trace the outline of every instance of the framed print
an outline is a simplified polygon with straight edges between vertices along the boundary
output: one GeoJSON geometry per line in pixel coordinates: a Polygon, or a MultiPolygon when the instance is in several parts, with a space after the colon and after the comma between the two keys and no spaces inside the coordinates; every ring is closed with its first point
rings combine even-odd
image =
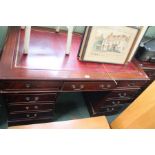
{"type": "Polygon", "coordinates": [[[138,40],[140,29],[139,27],[119,26],[94,26],[92,27],[86,27],[82,43],[79,52],[79,59],[82,61],[100,62],[111,63],[119,64],[123,64],[128,61],[127,58],[131,58],[128,56],[130,55],[133,48],[134,43],[138,40]]]}

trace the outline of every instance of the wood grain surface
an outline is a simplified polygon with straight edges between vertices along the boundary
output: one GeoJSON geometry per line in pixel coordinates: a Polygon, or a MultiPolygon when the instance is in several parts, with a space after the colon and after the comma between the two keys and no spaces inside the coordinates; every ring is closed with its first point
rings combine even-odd
{"type": "Polygon", "coordinates": [[[106,118],[107,117],[101,116],[100,117],[96,117],[80,119],[67,121],[58,122],[46,123],[38,124],[28,125],[14,126],[8,128],[10,129],[110,129],[108,122],[106,118]]]}
{"type": "Polygon", "coordinates": [[[111,124],[111,128],[119,128],[124,129],[133,128],[133,129],[137,128],[154,129],[155,127],[155,93],[154,95],[155,89],[155,80],[139,97],[135,99],[127,109],[114,120],[111,124]]]}

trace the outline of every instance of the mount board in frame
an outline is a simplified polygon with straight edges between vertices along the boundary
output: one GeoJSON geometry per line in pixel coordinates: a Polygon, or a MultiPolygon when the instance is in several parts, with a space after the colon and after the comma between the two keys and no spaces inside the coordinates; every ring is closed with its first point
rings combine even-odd
{"type": "Polygon", "coordinates": [[[142,40],[138,37],[142,37],[142,33],[143,31],[143,35],[146,30],[144,31],[143,27],[115,26],[90,26],[86,27],[82,42],[80,47],[78,57],[79,55],[79,60],[83,61],[98,62],[110,63],[119,64],[123,64],[127,62],[131,59],[131,55],[134,55],[135,50],[135,46],[139,45],[140,41],[142,40]]]}

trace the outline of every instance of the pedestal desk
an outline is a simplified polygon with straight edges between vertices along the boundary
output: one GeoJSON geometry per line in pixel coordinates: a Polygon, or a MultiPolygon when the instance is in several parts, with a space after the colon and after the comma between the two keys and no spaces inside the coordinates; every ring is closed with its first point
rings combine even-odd
{"type": "Polygon", "coordinates": [[[62,32],[56,33],[48,29],[33,27],[31,33],[30,47],[28,56],[23,54],[23,48],[24,32],[18,27],[11,27],[7,41],[1,57],[0,66],[0,89],[6,105],[8,114],[8,122],[9,126],[14,125],[35,123],[38,122],[43,122],[54,121],[55,117],[55,106],[59,92],[82,92],[86,101],[91,116],[102,115],[110,115],[118,113],[128,106],[140,93],[143,87],[149,80],[149,79],[143,70],[134,62],[124,65],[104,64],[85,62],[81,62],[77,59],[77,55],[81,39],[81,34],[73,34],[71,52],[69,56],[65,56],[66,33],[62,32]]]}

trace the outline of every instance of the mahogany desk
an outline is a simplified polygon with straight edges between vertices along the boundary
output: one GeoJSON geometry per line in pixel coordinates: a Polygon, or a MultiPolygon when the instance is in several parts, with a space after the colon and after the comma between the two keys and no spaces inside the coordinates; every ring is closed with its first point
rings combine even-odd
{"type": "Polygon", "coordinates": [[[95,63],[81,62],[77,60],[77,55],[81,39],[81,35],[77,34],[73,34],[71,50],[72,51],[68,57],[65,56],[66,33],[62,32],[58,33],[58,34],[48,29],[38,28],[36,27],[32,28],[29,53],[28,55],[23,55],[23,38],[24,40],[23,31],[18,27],[11,27],[8,39],[1,57],[0,66],[0,87],[1,93],[6,103],[8,114],[8,121],[9,125],[27,124],[39,122],[46,122],[54,120],[54,116],[56,100],[60,92],[83,92],[91,116],[116,114],[126,108],[140,93],[143,87],[149,80],[149,79],[142,69],[134,62],[124,65],[103,64],[95,63]]]}

